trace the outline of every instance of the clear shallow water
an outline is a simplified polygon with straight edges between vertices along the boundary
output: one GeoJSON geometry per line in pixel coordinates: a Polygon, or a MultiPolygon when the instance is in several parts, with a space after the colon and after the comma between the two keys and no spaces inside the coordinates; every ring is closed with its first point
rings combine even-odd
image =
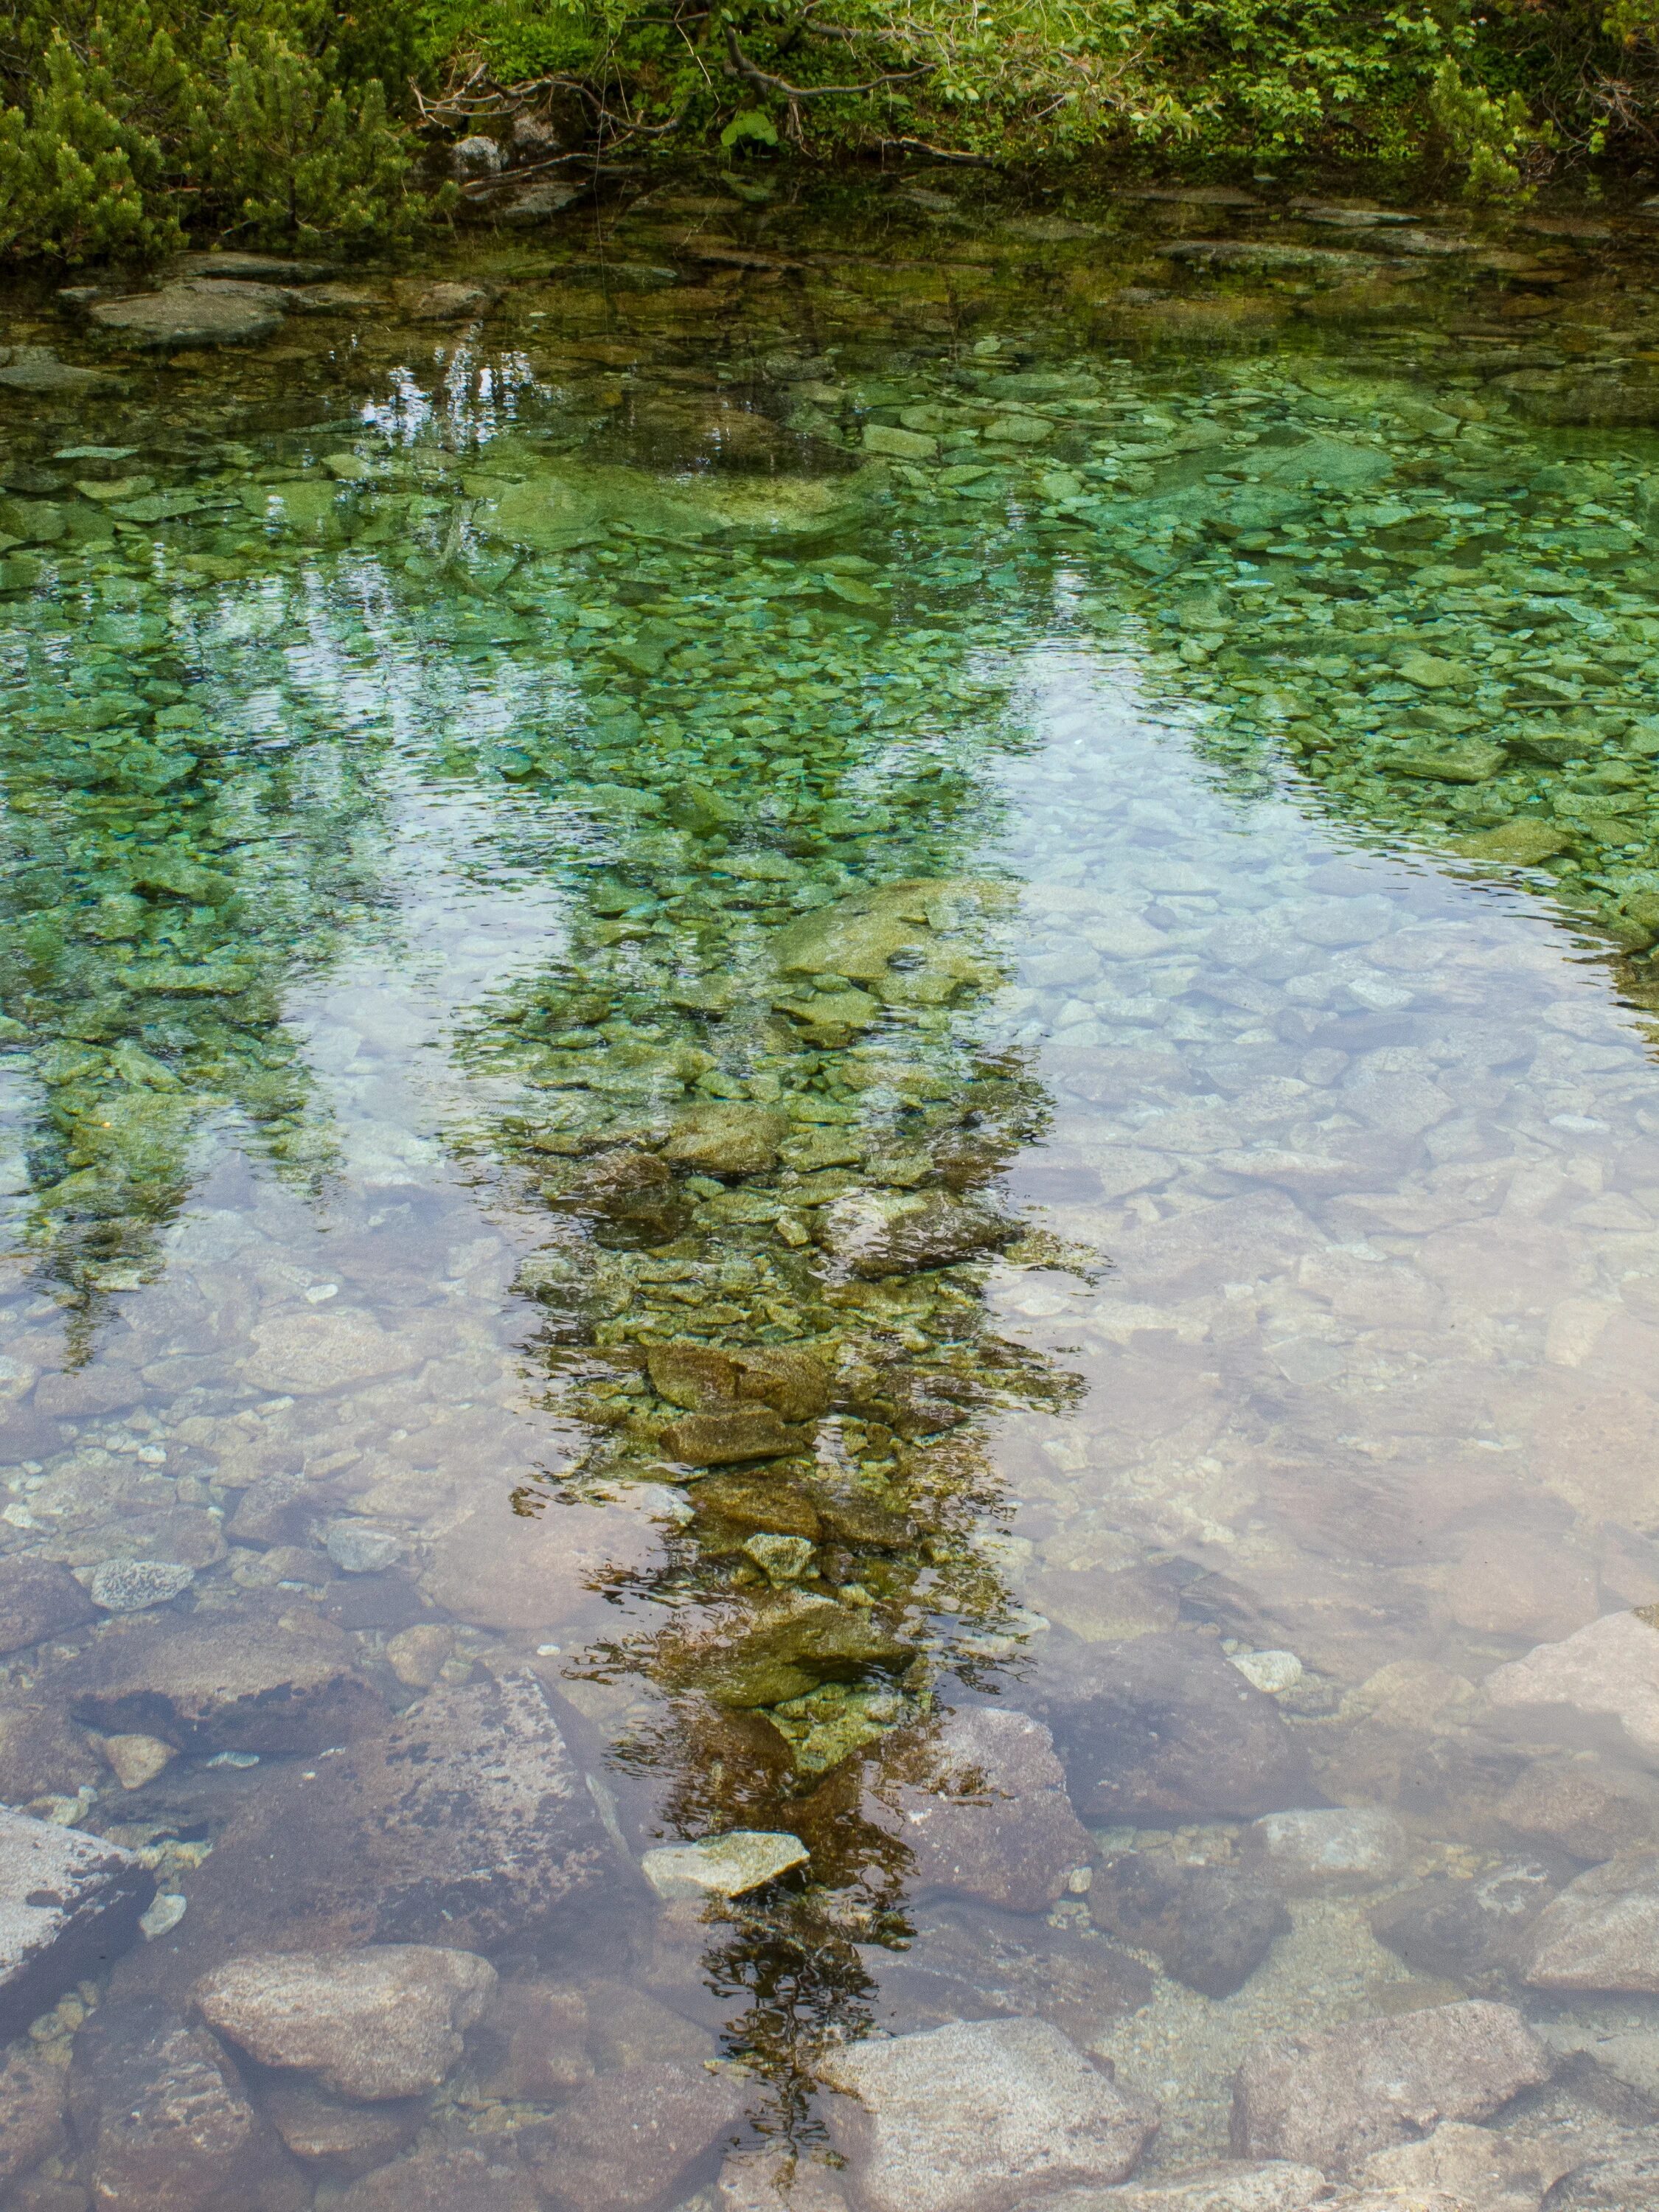
{"type": "MultiPolygon", "coordinates": [[[[125,366],[111,399],[7,398],[9,1276],[6,1540],[13,1584],[0,1799],[137,1851],[162,1903],[18,2043],[15,2203],[672,2205],[708,2185],[732,2142],[798,2143],[817,2190],[881,2188],[812,2083],[846,2039],[1036,2013],[1162,2108],[1143,2179],[1224,2155],[1234,2074],[1261,2039],[1481,1996],[1520,2004],[1564,2069],[1502,2119],[1575,2163],[1646,2148],[1656,2027],[1639,1976],[1564,1993],[1509,1924],[1654,1829],[1628,1654],[1572,1705],[1504,1703],[1495,1668],[1659,1598],[1650,1395],[1656,1192],[1647,950],[1659,927],[1644,238],[1406,248],[1253,214],[1158,203],[978,227],[902,201],[831,210],[641,209],[596,247],[591,214],[545,246],[471,255],[500,304],[433,337],[410,280],[242,356],[125,366]],[[396,1943],[459,1948],[501,1978],[400,2093],[275,2042],[209,1985],[225,1961],[396,1943]],[[737,1828],[799,1838],[811,1861],[707,1910],[645,1854],[737,1828]],[[206,2149],[176,2117],[189,2057],[167,2038],[207,2010],[222,2137],[206,2149]],[[618,2151],[638,2113],[679,2099],[669,2149],[618,2151]],[[1498,1876],[1525,1902],[1494,1934],[1469,1906],[1498,1876]],[[1281,1832],[1254,1821],[1307,1807],[1367,1817],[1281,1832]],[[145,2113],[142,2159],[111,2115],[145,2113]]],[[[13,336],[95,357],[20,308],[13,336]]]]}

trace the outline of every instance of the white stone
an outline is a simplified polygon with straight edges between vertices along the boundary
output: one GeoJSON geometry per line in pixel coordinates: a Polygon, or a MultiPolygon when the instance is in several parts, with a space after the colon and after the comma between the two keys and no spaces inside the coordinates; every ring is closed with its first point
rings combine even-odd
{"type": "Polygon", "coordinates": [[[378,1572],[395,1564],[403,1553],[403,1540],[393,1532],[364,1522],[349,1520],[334,1522],[326,1532],[325,1543],[329,1559],[344,1573],[356,1574],[378,1572]]]}
{"type": "Polygon", "coordinates": [[[1309,1891],[1370,1887],[1395,1879],[1406,1866],[1410,1842],[1401,1822],[1391,1814],[1373,1808],[1302,1808],[1267,1815],[1254,1822],[1244,1836],[1245,1850],[1261,1863],[1271,1879],[1285,1887],[1309,1891]]]}
{"type": "Polygon", "coordinates": [[[110,1560],[100,1566],[90,1577],[86,1588],[94,1602],[106,1611],[122,1613],[137,1612],[173,1601],[191,1586],[196,1577],[193,1568],[179,1563],[134,1560],[110,1560]]]}
{"type": "Polygon", "coordinates": [[[640,1865],[657,1894],[669,1899],[714,1895],[735,1898],[806,1862],[811,1854],[795,1837],[786,1833],[741,1830],[688,1844],[658,1847],[643,1853],[640,1865]]]}
{"type": "Polygon", "coordinates": [[[1298,1685],[1304,1673],[1301,1661],[1291,1652],[1276,1650],[1231,1655],[1231,1663],[1258,1688],[1270,1694],[1279,1695],[1298,1685]]]}

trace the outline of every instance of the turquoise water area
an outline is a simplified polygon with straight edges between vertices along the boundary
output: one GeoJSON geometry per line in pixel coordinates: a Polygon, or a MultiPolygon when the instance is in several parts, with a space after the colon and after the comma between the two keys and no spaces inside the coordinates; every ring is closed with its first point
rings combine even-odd
{"type": "Polygon", "coordinates": [[[1414,2204],[1640,2205],[1659,2156],[1659,1475],[1651,1400],[1659,1333],[1659,321],[1643,213],[1539,212],[1503,232],[1454,210],[1156,191],[1055,208],[933,172],[794,201],[746,179],[610,191],[534,228],[507,220],[420,269],[307,273],[257,343],[122,352],[54,297],[15,296],[0,332],[0,765],[4,770],[0,1805],[118,1850],[101,1936],[3,1987],[0,2205],[616,2212],[1016,2212],[1085,2185],[1091,2212],[1414,2204]]]}

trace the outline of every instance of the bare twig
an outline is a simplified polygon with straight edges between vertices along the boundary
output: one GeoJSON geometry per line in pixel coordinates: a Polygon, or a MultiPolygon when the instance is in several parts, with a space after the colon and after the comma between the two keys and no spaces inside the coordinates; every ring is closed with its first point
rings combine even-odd
{"type": "Polygon", "coordinates": [[[723,27],[733,68],[757,85],[788,100],[792,104],[804,100],[832,96],[848,96],[866,94],[892,83],[908,82],[930,73],[933,64],[924,64],[907,70],[887,72],[862,84],[801,87],[763,70],[744,52],[731,24],[723,27]]]}

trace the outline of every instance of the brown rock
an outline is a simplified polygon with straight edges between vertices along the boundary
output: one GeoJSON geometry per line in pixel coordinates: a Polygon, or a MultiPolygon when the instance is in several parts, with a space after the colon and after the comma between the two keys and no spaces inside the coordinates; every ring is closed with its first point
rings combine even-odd
{"type": "Polygon", "coordinates": [[[1172,1977],[1212,1997],[1227,1996],[1243,1986],[1291,1924],[1281,1898],[1258,1878],[1232,1868],[1188,1867],[1168,1858],[1132,1852],[1097,1870],[1089,1893],[1090,1915],[1097,1925],[1139,1949],[1153,1951],[1172,1977]]]}
{"type": "Polygon", "coordinates": [[[478,2032],[477,2080],[483,2094],[511,2100],[555,2102],[592,2079],[595,2069],[587,2044],[588,2006],[583,1992],[570,1985],[539,1979],[513,1979],[502,1982],[485,2026],[478,2032]]]}
{"type": "Polygon", "coordinates": [[[33,1558],[15,1558],[0,1561],[0,1653],[15,1651],[84,1626],[95,1617],[96,1610],[82,1585],[64,1565],[33,1558]]]}
{"type": "Polygon", "coordinates": [[[96,1785],[102,1773],[102,1759],[89,1737],[70,1723],[56,1701],[47,1704],[18,1702],[0,1711],[0,1802],[26,1805],[48,1796],[75,1796],[82,1786],[96,1785]]]}
{"type": "Polygon", "coordinates": [[[177,1755],[175,1747],[156,1738],[140,1734],[122,1734],[104,1738],[101,1747],[120,1787],[129,1790],[141,1788],[165,1771],[177,1755]]]}
{"type": "Polygon", "coordinates": [[[146,1965],[159,1976],[173,1964],[191,1980],[231,1955],[258,1949],[324,1949],[343,1944],[435,1942],[487,1952],[510,1939],[528,1939],[612,1869],[615,1856],[538,1680],[520,1673],[434,1691],[377,1738],[355,1742],[337,1756],[261,1776],[190,1883],[191,1911],[176,1932],[147,1946],[146,1965]]]}
{"type": "Polygon", "coordinates": [[[250,2104],[235,2066],[207,2030],[185,2027],[160,1999],[127,1998],[106,2002],[76,2033],[70,2094],[76,2135],[89,2157],[94,2200],[103,2212],[299,2212],[309,2192],[279,2142],[250,2104]]]}
{"type": "Polygon", "coordinates": [[[344,2179],[372,2170],[398,2155],[412,2141],[425,2112],[418,2100],[367,2106],[341,2102],[309,2083],[278,2081],[266,2088],[263,2101],[264,2113],[289,2151],[309,2164],[325,2163],[330,2172],[344,2179]]]}
{"type": "Polygon", "coordinates": [[[1306,2036],[1274,2036],[1254,2047],[1237,2072],[1234,2091],[1231,2147],[1238,2156],[1306,2162],[1339,2177],[1348,2174],[1372,2153],[1426,2133],[1443,2120],[1483,2120],[1524,2088],[1542,2084],[1553,2071],[1548,2053],[1516,2010],[1484,2001],[1467,2001],[1387,2019],[1358,2022],[1306,2036]]]}
{"type": "Polygon", "coordinates": [[[1580,1875],[1548,1904],[1532,1929],[1526,1979],[1534,1988],[1659,1993],[1659,1852],[1644,1852],[1614,1860],[1580,1875]]]}
{"type": "Polygon", "coordinates": [[[244,1491],[234,1513],[225,1525],[227,1534],[235,1542],[257,1546],[289,1546],[302,1540],[307,1522],[319,1510],[318,1488],[296,1474],[279,1474],[267,1476],[244,1491]]]}
{"type": "Polygon", "coordinates": [[[717,1466],[781,1456],[810,1446],[810,1431],[789,1428],[769,1409],[688,1414],[666,1425],[662,1433],[662,1449],[669,1457],[689,1466],[717,1466]]]}
{"type": "Polygon", "coordinates": [[[982,1200],[933,1191],[916,1193],[854,1193],[822,1208],[817,1214],[817,1238],[830,1256],[844,1263],[856,1277],[875,1279],[949,1266],[1001,1247],[1018,1235],[1018,1225],[982,1200]]]}
{"type": "Polygon", "coordinates": [[[511,2141],[496,2136],[478,2144],[434,2142],[379,2167],[352,2184],[336,2201],[336,2212],[542,2212],[542,2198],[524,2170],[511,2141]]]}
{"type": "Polygon", "coordinates": [[[0,2187],[64,2149],[66,2141],[65,2116],[68,2085],[68,2069],[55,2058],[24,2045],[8,2052],[0,2062],[0,2187]]]}
{"type": "Polygon", "coordinates": [[[246,1388],[309,1395],[405,1371],[418,1357],[408,1337],[382,1329],[364,1313],[331,1309],[282,1314],[259,1324],[252,1332],[253,1348],[240,1370],[246,1388]]]}
{"type": "Polygon", "coordinates": [[[1063,1670],[1057,1667],[1027,1697],[1031,1711],[1049,1725],[1065,1761],[1073,1802],[1087,1821],[1161,1824],[1166,1818],[1221,1814],[1248,1817],[1308,1804],[1313,1796],[1306,1756],[1273,1698],[1250,1684],[1211,1642],[1189,1633],[1146,1635],[1127,1644],[1089,1645],[1063,1670]]]}
{"type": "Polygon", "coordinates": [[[1477,1633],[1518,1637],[1538,1642],[1566,1637],[1595,1617],[1599,1608],[1596,1577],[1591,1568],[1559,1540],[1494,1528],[1474,1536],[1452,1572],[1445,1593],[1454,1620],[1477,1633]]]}
{"type": "Polygon", "coordinates": [[[1556,1892],[1547,1869],[1531,1862],[1516,1862],[1493,1869],[1472,1881],[1443,1877],[1429,1880],[1385,1900],[1370,1913],[1372,1933],[1421,1976],[1452,1980],[1476,1996],[1508,1997],[1516,1994],[1537,1922],[1556,1892]]]}
{"type": "Polygon", "coordinates": [[[520,2131],[525,2154],[540,2187],[568,2212],[651,2212],[690,2193],[739,2130],[747,2109],[749,2085],[698,2069],[658,2063],[627,2067],[600,2075],[544,2128],[520,2131]]]}
{"type": "Polygon", "coordinates": [[[912,1908],[905,1902],[913,1932],[907,1950],[882,1960],[876,2015],[882,2027],[910,2033],[966,2019],[1040,2016],[1087,2048],[1120,2017],[1146,2004],[1152,1990],[1152,1970],[1098,1934],[1077,1926],[1053,1927],[1041,1916],[1012,1914],[952,1904],[912,1908]]]}
{"type": "Polygon", "coordinates": [[[325,1750],[381,1726],[386,1714],[382,1700],[355,1666],[355,1649],[344,1633],[298,1610],[276,1616],[204,1617],[107,1632],[62,1675],[76,1718],[105,1734],[142,1733],[194,1750],[301,1753],[325,1750]]]}
{"type": "Polygon", "coordinates": [[[787,2150],[763,2149],[734,2153],[722,2165],[714,2194],[717,2212],[848,2212],[848,2202],[837,2173],[818,2160],[787,2150]]]}
{"type": "Polygon", "coordinates": [[[496,1986],[495,1972],[486,1961],[468,1952],[425,1945],[395,1945],[314,1954],[242,1956],[204,1978],[191,1992],[193,2002],[211,2028],[267,2067],[313,2071],[325,2088],[365,2102],[410,2097],[438,2087],[461,2057],[463,2033],[480,2019],[496,1986]]]}
{"type": "Polygon", "coordinates": [[[869,1667],[900,1665],[911,1650],[863,1611],[811,1592],[781,1590],[700,1608],[658,1639],[654,1670],[671,1686],[697,1688],[718,1705],[741,1709],[775,1705],[811,1690],[827,1680],[854,1680],[869,1667]]]}
{"type": "Polygon", "coordinates": [[[1094,1846],[1073,1810],[1048,1729],[1022,1713],[993,1707],[969,1707],[884,1737],[877,1755],[860,1770],[856,1816],[871,1829],[898,1845],[897,1863],[889,1869],[915,1897],[946,1891],[1017,1911],[1042,1912],[1062,1893],[1071,1871],[1089,1863],[1094,1846]]]}
{"type": "Polygon", "coordinates": [[[1498,1668],[1483,1686],[1493,1707],[1516,1719],[1531,1738],[1545,1731],[1582,1748],[1586,1735],[1599,1731],[1613,1747],[1634,1751],[1647,1760],[1659,1760],[1659,1626],[1645,1609],[1605,1614],[1558,1642],[1541,1644],[1520,1660],[1498,1668]]]}
{"type": "Polygon", "coordinates": [[[1599,1863],[1628,1852],[1659,1847],[1659,1782],[1641,1771],[1589,1754],[1562,1762],[1533,1762],[1497,1807],[1501,1818],[1524,1838],[1557,1848],[1583,1860],[1599,1863]]]}
{"type": "Polygon", "coordinates": [[[957,2024],[915,2035],[854,2043],[824,2057],[818,2070],[824,2086],[839,2092],[826,2112],[833,2142],[847,2158],[856,2197],[869,2212],[1007,2212],[1024,2201],[1066,2189],[1121,2181],[1133,2169],[1156,2121],[1152,2112],[1095,2069],[1061,2032],[1045,2021],[1013,2019],[957,2024]]]}

